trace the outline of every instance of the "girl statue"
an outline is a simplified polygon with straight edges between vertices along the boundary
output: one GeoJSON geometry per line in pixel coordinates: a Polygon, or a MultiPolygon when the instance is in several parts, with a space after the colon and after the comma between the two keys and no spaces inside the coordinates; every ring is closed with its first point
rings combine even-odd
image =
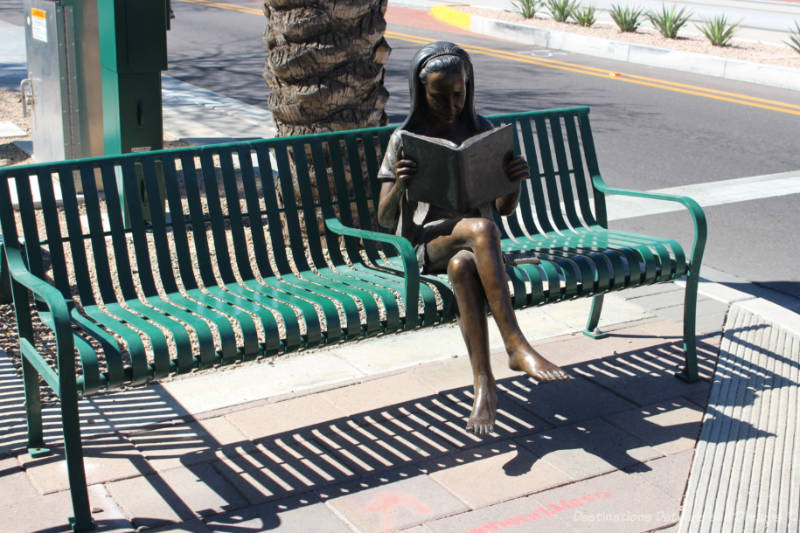
{"type": "MultiPolygon", "coordinates": [[[[475,112],[473,68],[468,54],[454,43],[436,42],[425,46],[414,55],[409,72],[411,103],[409,116],[391,137],[377,178],[382,182],[377,219],[382,226],[396,229],[396,233],[409,239],[416,249],[421,271],[425,273],[447,273],[455,296],[459,326],[466,344],[474,377],[474,402],[466,429],[479,436],[492,432],[497,410],[496,388],[490,365],[488,326],[485,308],[487,303],[502,336],[512,369],[526,372],[538,381],[569,379],[564,371],[544,358],[530,345],[518,325],[510,297],[500,245],[500,234],[492,218],[492,208],[502,215],[512,214],[516,206],[520,189],[487,205],[469,212],[453,212],[427,203],[410,201],[406,193],[407,187],[424,161],[413,161],[403,155],[400,129],[427,136],[444,138],[458,144],[478,133],[494,127],[486,119],[475,112]]],[[[505,164],[506,178],[519,183],[530,174],[524,158],[514,157],[505,164]]]]}

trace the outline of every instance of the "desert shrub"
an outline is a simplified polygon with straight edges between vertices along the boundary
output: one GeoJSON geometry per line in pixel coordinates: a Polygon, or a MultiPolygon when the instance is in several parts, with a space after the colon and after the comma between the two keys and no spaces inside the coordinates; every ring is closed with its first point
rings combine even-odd
{"type": "Polygon", "coordinates": [[[612,7],[610,11],[611,16],[621,32],[636,32],[636,31],[641,23],[641,18],[645,12],[640,8],[634,8],[627,6],[623,7],[617,4],[612,4],[612,7]]]}
{"type": "Polygon", "coordinates": [[[738,26],[742,22],[733,23],[729,23],[725,15],[720,15],[704,21],[702,25],[697,25],[698,29],[703,33],[713,46],[727,46],[733,37],[738,26]]]}
{"type": "Polygon", "coordinates": [[[529,19],[534,17],[536,13],[543,4],[540,0],[520,0],[512,2],[513,12],[521,14],[524,18],[529,19]]]}
{"type": "Polygon", "coordinates": [[[690,19],[692,12],[687,12],[685,8],[678,10],[674,5],[668,10],[665,4],[662,4],[661,9],[648,12],[647,17],[656,29],[666,38],[676,39],[679,31],[690,19]]]}
{"type": "Polygon", "coordinates": [[[571,17],[573,12],[579,7],[579,0],[547,0],[546,5],[548,10],[556,22],[567,22],[571,17]]]}
{"type": "Polygon", "coordinates": [[[791,30],[789,41],[785,41],[790,47],[798,53],[800,53],[800,22],[795,22],[795,29],[791,30]]]}
{"type": "Polygon", "coordinates": [[[586,27],[591,27],[596,21],[596,8],[593,6],[589,6],[585,7],[580,7],[575,9],[572,14],[573,18],[578,25],[586,27]]]}

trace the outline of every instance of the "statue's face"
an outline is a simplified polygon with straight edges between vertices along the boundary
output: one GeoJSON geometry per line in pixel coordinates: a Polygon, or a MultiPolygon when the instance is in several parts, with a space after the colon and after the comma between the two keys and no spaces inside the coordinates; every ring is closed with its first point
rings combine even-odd
{"type": "Polygon", "coordinates": [[[466,75],[463,68],[458,72],[437,72],[428,74],[425,87],[425,95],[428,108],[433,117],[434,121],[440,125],[452,125],[460,115],[464,107],[466,99],[466,75]]]}

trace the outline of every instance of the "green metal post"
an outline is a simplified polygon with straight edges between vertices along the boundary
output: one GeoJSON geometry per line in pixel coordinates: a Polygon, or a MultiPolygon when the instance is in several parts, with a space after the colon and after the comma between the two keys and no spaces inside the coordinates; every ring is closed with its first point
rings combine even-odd
{"type": "Polygon", "coordinates": [[[5,254],[3,237],[0,233],[0,304],[6,304],[12,302],[10,279],[8,272],[8,266],[5,254]]]}
{"type": "Polygon", "coordinates": [[[91,515],[85,471],[84,466],[82,445],[80,432],[77,390],[75,379],[74,364],[71,372],[59,364],[59,373],[61,409],[65,445],[64,450],[74,515],[70,520],[73,530],[78,531],[89,531],[95,528],[91,515]]]}
{"type": "MultiPolygon", "coordinates": [[[[161,86],[161,71],[167,68],[166,34],[169,18],[169,3],[165,0],[97,0],[98,10],[98,32],[102,78],[104,143],[106,155],[159,149],[163,148],[163,124],[161,86]]],[[[127,213],[125,196],[122,196],[123,212],[127,213]]],[[[121,180],[122,176],[118,174],[117,179],[121,180]]]]}
{"type": "Polygon", "coordinates": [[[683,321],[684,335],[683,345],[685,358],[685,366],[681,371],[676,373],[677,377],[689,383],[695,382],[699,379],[696,344],[696,311],[699,277],[699,273],[693,268],[687,277],[684,302],[684,317],[683,321]]]}
{"type": "Polygon", "coordinates": [[[598,327],[604,300],[604,296],[601,294],[593,297],[591,308],[587,324],[583,332],[585,335],[595,339],[600,339],[608,337],[608,333],[601,331],[598,327]]]}

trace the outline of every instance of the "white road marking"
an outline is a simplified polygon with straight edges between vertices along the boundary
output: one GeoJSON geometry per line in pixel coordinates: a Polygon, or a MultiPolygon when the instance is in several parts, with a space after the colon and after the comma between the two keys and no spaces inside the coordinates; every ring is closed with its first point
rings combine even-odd
{"type": "MultiPolygon", "coordinates": [[[[649,192],[691,197],[703,207],[710,207],[754,200],[763,199],[795,194],[800,194],[800,170],[775,174],[724,180],[674,187],[653,190],[649,192]]],[[[606,197],[608,220],[617,220],[666,213],[685,209],[681,204],[654,200],[613,195],[606,197]]]]}

